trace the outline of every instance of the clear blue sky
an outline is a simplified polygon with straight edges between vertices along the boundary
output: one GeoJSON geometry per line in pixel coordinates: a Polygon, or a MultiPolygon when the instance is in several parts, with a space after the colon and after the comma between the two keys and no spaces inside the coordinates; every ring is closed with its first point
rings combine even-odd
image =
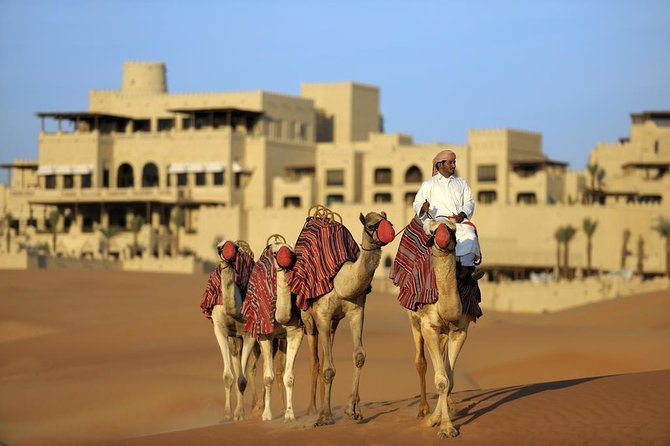
{"type": "Polygon", "coordinates": [[[584,169],[589,152],[598,141],[614,141],[629,134],[630,113],[651,110],[670,110],[670,0],[520,1],[170,1],[164,0],[66,1],[0,0],[0,163],[17,159],[37,159],[38,120],[33,113],[43,111],[81,111],[87,109],[89,89],[119,89],[124,60],[165,61],[170,92],[191,92],[265,90],[298,95],[300,83],[352,80],[379,86],[386,131],[412,134],[417,142],[465,143],[468,129],[508,127],[542,132],[544,152],[555,160],[568,161],[573,169],[584,169]]]}

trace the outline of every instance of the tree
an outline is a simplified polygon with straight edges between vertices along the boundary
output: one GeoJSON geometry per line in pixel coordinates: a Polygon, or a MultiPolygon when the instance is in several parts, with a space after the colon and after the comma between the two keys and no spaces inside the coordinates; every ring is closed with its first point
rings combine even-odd
{"type": "Polygon", "coordinates": [[[595,203],[595,194],[596,196],[595,189],[596,178],[598,171],[599,167],[597,163],[593,163],[595,164],[588,164],[587,167],[587,171],[589,172],[591,181],[590,194],[590,203],[595,203]]]}
{"type": "Polygon", "coordinates": [[[642,278],[644,274],[643,267],[644,269],[644,260],[645,256],[644,247],[644,240],[641,234],[638,238],[637,251],[637,274],[642,278]]]}
{"type": "Polygon", "coordinates": [[[11,231],[11,223],[13,219],[13,217],[11,213],[10,212],[6,212],[3,218],[4,227],[4,231],[6,236],[6,241],[7,253],[10,253],[11,231]]]}
{"type": "Polygon", "coordinates": [[[104,228],[99,229],[99,231],[102,235],[104,239],[104,247],[103,258],[107,259],[109,252],[109,247],[111,239],[116,236],[120,232],[118,227],[113,226],[109,226],[104,228]]]}
{"type": "Polygon", "coordinates": [[[132,255],[133,259],[138,252],[138,235],[141,230],[144,223],[144,218],[140,215],[135,215],[131,221],[130,228],[133,235],[133,246],[132,255]]]}
{"type": "Polygon", "coordinates": [[[670,221],[661,216],[657,224],[653,229],[658,232],[661,237],[665,239],[666,269],[666,274],[669,279],[670,277],[670,221]]]}
{"type": "Polygon", "coordinates": [[[590,275],[592,270],[592,237],[598,225],[598,220],[592,220],[589,218],[585,218],[582,223],[582,227],[587,238],[587,275],[590,275]]]}
{"type": "Polygon", "coordinates": [[[175,251],[174,255],[177,255],[179,252],[179,229],[185,226],[185,213],[183,207],[175,207],[172,212],[172,222],[175,227],[175,234],[174,238],[175,244],[175,251]]]}
{"type": "Polygon", "coordinates": [[[563,246],[563,272],[562,276],[569,279],[569,244],[572,239],[578,230],[571,225],[567,225],[558,229],[555,234],[555,238],[559,244],[559,251],[561,243],[563,246]]]}
{"type": "Polygon", "coordinates": [[[627,257],[633,253],[628,249],[628,244],[631,236],[631,232],[628,228],[623,231],[623,239],[621,253],[620,268],[625,270],[626,266],[627,257]]]}
{"type": "Polygon", "coordinates": [[[57,237],[58,225],[60,218],[60,214],[58,210],[53,210],[49,215],[49,222],[50,230],[52,234],[52,248],[54,257],[57,253],[57,248],[56,250],[57,242],[57,237]]]}
{"type": "Polygon", "coordinates": [[[561,262],[561,255],[562,233],[562,228],[557,228],[554,234],[554,237],[557,243],[556,258],[556,279],[560,279],[562,277],[561,262]]]}

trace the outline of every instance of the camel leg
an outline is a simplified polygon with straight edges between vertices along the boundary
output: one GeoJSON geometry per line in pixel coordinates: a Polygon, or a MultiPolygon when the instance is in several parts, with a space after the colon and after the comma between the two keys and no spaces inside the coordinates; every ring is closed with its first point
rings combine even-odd
{"type": "Polygon", "coordinates": [[[232,360],[228,342],[228,338],[227,334],[223,329],[223,323],[214,315],[217,314],[213,312],[212,317],[215,335],[219,345],[224,363],[223,377],[224,391],[225,389],[224,410],[223,421],[232,421],[231,398],[231,391],[233,383],[233,376],[231,364],[232,360]]]}
{"type": "Polygon", "coordinates": [[[447,400],[449,409],[451,413],[455,412],[455,405],[451,397],[451,393],[454,385],[454,373],[456,361],[467,337],[467,331],[468,325],[466,324],[464,329],[450,332],[448,339],[447,351],[448,357],[448,361],[446,365],[446,369],[449,382],[449,386],[447,394],[447,400]]]}
{"type": "Polygon", "coordinates": [[[292,330],[287,330],[286,349],[286,357],[285,372],[283,377],[283,381],[286,394],[285,401],[286,401],[284,419],[285,422],[290,422],[295,420],[295,417],[292,403],[293,398],[294,376],[294,362],[304,334],[302,328],[303,327],[294,327],[292,330]]]}
{"type": "Polygon", "coordinates": [[[241,373],[238,377],[238,386],[241,392],[244,392],[247,386],[248,382],[247,372],[249,371],[249,358],[254,348],[257,341],[255,337],[245,334],[243,337],[243,343],[241,357],[241,373]]]}
{"type": "Polygon", "coordinates": [[[275,370],[275,383],[278,385],[282,400],[282,408],[286,408],[286,404],[285,393],[286,391],[284,383],[285,365],[287,353],[287,338],[276,338],[277,346],[275,360],[276,367],[275,370]]]}
{"type": "Polygon", "coordinates": [[[274,379],[273,362],[273,352],[272,339],[268,337],[264,336],[259,339],[263,358],[264,374],[263,372],[264,380],[263,378],[264,386],[264,410],[262,416],[262,420],[266,421],[268,420],[272,420],[271,401],[271,390],[274,379]]]}
{"type": "Polygon", "coordinates": [[[413,320],[412,315],[409,313],[410,324],[415,346],[415,366],[419,376],[420,386],[420,395],[419,410],[416,418],[422,419],[429,413],[430,409],[427,401],[426,388],[426,378],[427,364],[424,351],[424,340],[422,336],[419,324],[413,320]]]}
{"type": "MultiPolygon", "coordinates": [[[[242,373],[241,359],[242,351],[242,339],[235,337],[229,337],[229,342],[231,350],[233,371],[234,376],[240,377],[242,373]]],[[[239,385],[235,385],[235,390],[237,401],[234,413],[234,421],[242,420],[244,417],[244,401],[243,397],[244,393],[242,389],[240,389],[239,385]]]]}
{"type": "Polygon", "coordinates": [[[324,354],[323,361],[323,371],[322,375],[325,387],[324,399],[320,414],[315,426],[329,425],[334,423],[332,415],[331,405],[332,383],[336,373],[332,352],[332,336],[330,336],[332,315],[328,313],[326,314],[316,314],[315,318],[319,333],[324,354]]]}
{"type": "Polygon", "coordinates": [[[361,370],[364,365],[366,357],[365,351],[363,347],[362,338],[364,322],[364,307],[356,307],[345,314],[349,321],[353,342],[353,360],[354,364],[353,375],[353,382],[352,389],[347,406],[345,410],[345,414],[355,420],[362,420],[362,415],[360,405],[359,387],[361,370]]]}
{"type": "Polygon", "coordinates": [[[255,341],[249,357],[246,370],[247,384],[252,396],[251,406],[253,412],[262,412],[264,408],[264,389],[263,392],[263,396],[259,398],[258,389],[256,382],[256,372],[259,358],[261,353],[259,344],[256,339],[255,341]]]}
{"type": "MultiPolygon", "coordinates": [[[[318,413],[317,408],[316,400],[317,382],[321,381],[321,387],[323,387],[323,382],[319,379],[320,375],[320,363],[318,353],[318,333],[313,319],[308,312],[301,312],[301,316],[304,324],[304,329],[307,336],[308,345],[310,353],[310,369],[311,375],[309,405],[306,414],[309,415],[318,413]]],[[[320,402],[323,403],[323,397],[320,402]]]]}
{"type": "Polygon", "coordinates": [[[433,426],[439,424],[438,438],[456,437],[458,432],[453,425],[449,417],[447,402],[447,393],[449,386],[449,381],[446,372],[443,357],[443,352],[440,348],[440,337],[438,333],[429,326],[423,324],[421,332],[425,340],[425,344],[429,352],[435,373],[435,385],[439,395],[438,402],[435,410],[432,415],[428,418],[428,425],[433,426]]]}

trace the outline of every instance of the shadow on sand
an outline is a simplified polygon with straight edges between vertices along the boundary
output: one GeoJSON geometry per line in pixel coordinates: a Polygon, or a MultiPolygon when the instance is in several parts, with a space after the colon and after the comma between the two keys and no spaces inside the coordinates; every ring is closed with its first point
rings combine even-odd
{"type": "Polygon", "coordinates": [[[598,379],[603,378],[603,376],[567,380],[516,386],[492,390],[488,392],[478,393],[462,400],[460,404],[467,403],[467,407],[459,410],[456,414],[455,423],[459,427],[472,423],[477,419],[486,414],[509,402],[545,391],[558,390],[581,384],[587,382],[598,379]],[[487,405],[487,401],[506,394],[507,395],[487,405]]]}

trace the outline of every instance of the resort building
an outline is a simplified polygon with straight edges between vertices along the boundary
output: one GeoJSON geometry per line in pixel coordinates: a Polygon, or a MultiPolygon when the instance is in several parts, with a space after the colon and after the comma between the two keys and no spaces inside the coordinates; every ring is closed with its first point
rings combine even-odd
{"type": "MultiPolygon", "coordinates": [[[[666,213],[670,204],[668,170],[670,155],[668,112],[634,113],[631,137],[615,145],[599,144],[589,158],[604,172],[595,183],[588,172],[571,172],[565,162],[549,159],[542,151],[542,133],[504,128],[469,130],[465,144],[415,143],[410,135],[384,132],[379,87],[352,82],[302,84],[299,96],[260,91],[174,94],[168,91],[166,69],[161,62],[125,62],[120,90],[90,91],[88,111],[41,111],[36,114],[41,123],[37,161],[20,160],[0,165],[10,171],[10,185],[0,187],[0,206],[10,233],[0,243],[2,253],[47,243],[56,254],[68,257],[162,258],[180,253],[215,261],[214,244],[221,238],[246,240],[259,253],[269,235],[278,232],[295,241],[310,208],[319,203],[335,209],[357,238],[359,233],[358,213],[384,209],[399,231],[412,217],[411,203],[422,181],[430,177],[431,160],[438,151],[448,147],[457,154],[457,174],[467,179],[477,200],[475,221],[479,228],[487,268],[524,275],[531,271],[549,271],[556,265],[555,227],[565,223],[580,227],[582,218],[602,216],[599,237],[616,237],[635,222],[614,218],[621,204],[646,206],[635,215],[651,221],[666,213]]],[[[649,239],[646,251],[648,272],[665,270],[650,229],[636,229],[649,239]]],[[[611,255],[594,254],[594,267],[603,271],[619,268],[611,255]]],[[[575,267],[584,267],[584,255],[573,250],[575,267]]],[[[394,255],[397,241],[385,251],[385,267],[394,255]]]]}

